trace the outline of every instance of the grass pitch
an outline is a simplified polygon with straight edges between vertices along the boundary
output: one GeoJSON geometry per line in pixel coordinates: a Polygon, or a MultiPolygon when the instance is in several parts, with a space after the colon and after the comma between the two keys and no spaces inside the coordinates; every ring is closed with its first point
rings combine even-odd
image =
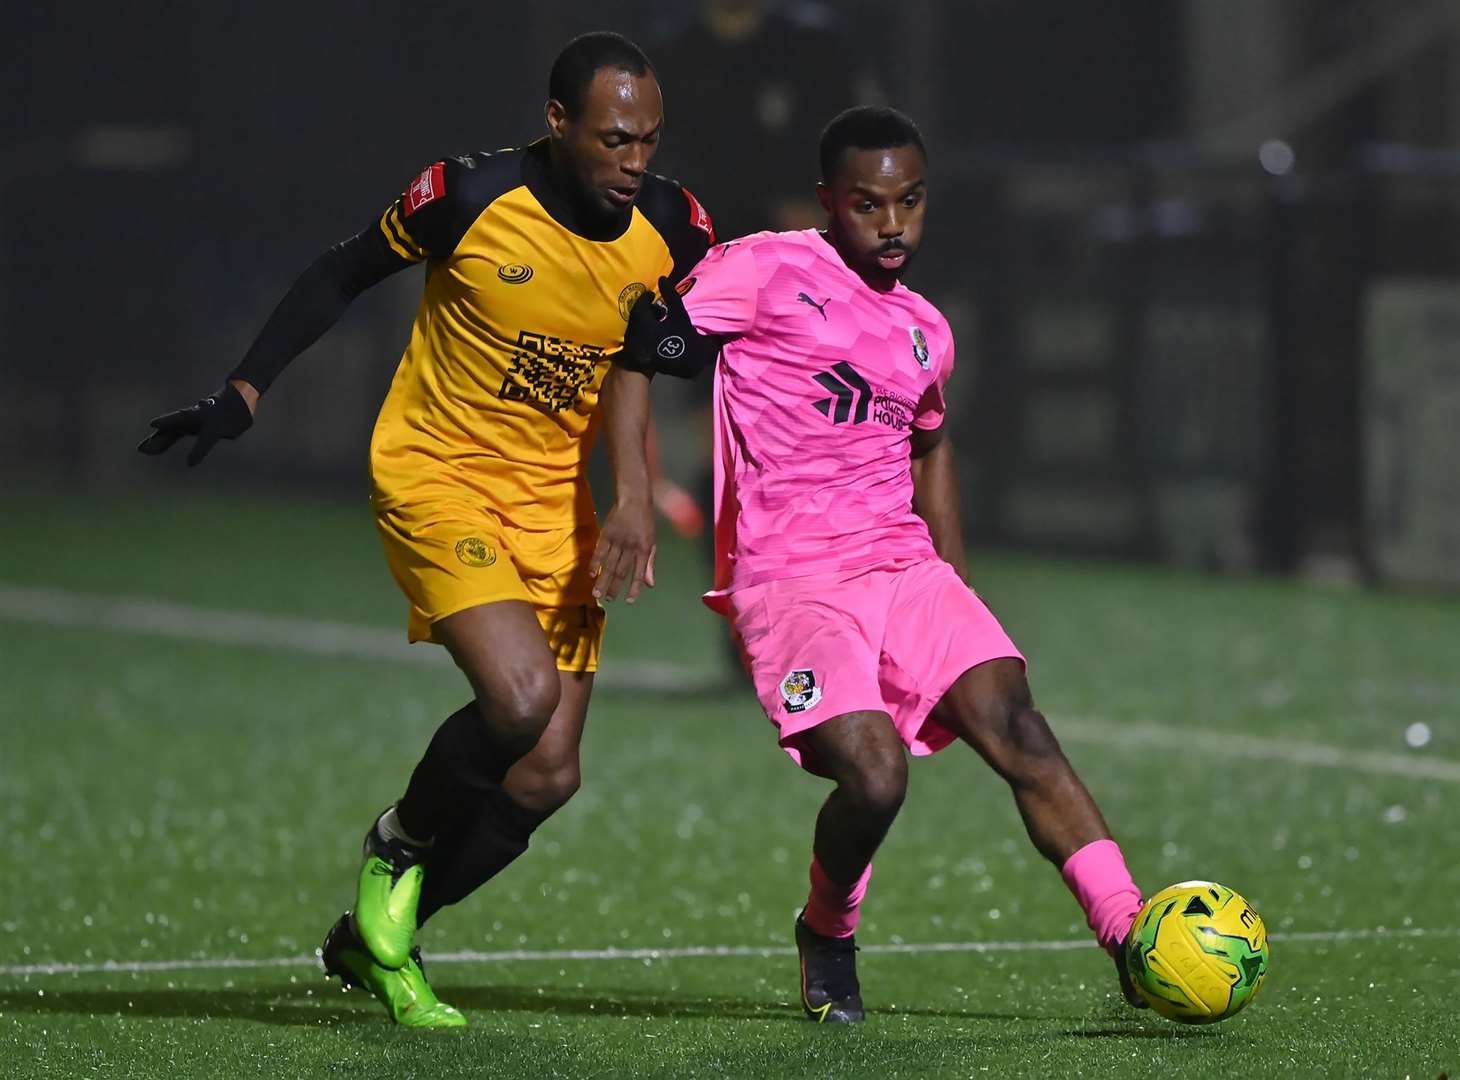
{"type": "Polygon", "coordinates": [[[360,832],[402,785],[436,721],[464,700],[459,678],[447,667],[189,639],[185,628],[62,620],[18,601],[15,585],[63,590],[83,606],[99,595],[344,622],[403,635],[403,605],[385,571],[364,504],[205,498],[179,489],[130,497],[12,494],[0,527],[0,716],[0,803],[5,871],[0,914],[0,1067],[5,1076],[564,1076],[1431,1076],[1460,1069],[1460,1030],[1450,996],[1460,975],[1460,855],[1454,823],[1460,786],[1460,602],[1412,595],[1323,592],[1287,584],[1219,581],[1149,570],[976,556],[976,583],[1032,660],[1033,690],[1109,818],[1144,889],[1206,876],[1238,888],[1262,911],[1274,939],[1270,979],[1248,1012],[1213,1028],[1185,1028],[1124,1008],[1103,953],[1063,945],[1087,934],[1056,873],[1030,850],[1004,786],[963,748],[913,763],[911,796],[878,862],[858,939],[869,1022],[857,1030],[822,1030],[800,1019],[789,929],[804,892],[811,820],[826,787],[785,760],[749,692],[721,682],[717,621],[695,599],[704,573],[693,551],[665,540],[658,590],[634,607],[613,610],[605,669],[673,664],[685,684],[597,694],[584,751],[585,790],[538,834],[527,857],[423,934],[429,972],[443,997],[468,1012],[467,1032],[424,1036],[392,1029],[368,998],[331,989],[306,959],[351,895],[360,832]],[[965,951],[886,950],[935,942],[965,951]]]}

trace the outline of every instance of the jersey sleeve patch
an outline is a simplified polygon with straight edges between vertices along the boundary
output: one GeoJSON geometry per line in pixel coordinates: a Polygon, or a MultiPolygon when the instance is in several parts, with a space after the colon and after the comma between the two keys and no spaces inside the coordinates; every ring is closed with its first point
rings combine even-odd
{"type": "Polygon", "coordinates": [[[427,167],[409,186],[402,197],[404,216],[409,217],[426,205],[440,198],[445,194],[444,171],[444,162],[439,161],[427,167]]]}
{"type": "Polygon", "coordinates": [[[690,207],[690,224],[704,233],[710,246],[716,243],[713,223],[710,214],[696,198],[689,189],[681,187],[690,207]]]}

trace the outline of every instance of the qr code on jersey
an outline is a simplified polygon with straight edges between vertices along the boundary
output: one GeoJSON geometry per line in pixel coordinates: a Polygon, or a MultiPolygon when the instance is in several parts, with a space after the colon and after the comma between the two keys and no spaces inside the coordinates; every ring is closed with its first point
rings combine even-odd
{"type": "Polygon", "coordinates": [[[583,344],[530,331],[519,333],[519,349],[510,356],[511,363],[498,395],[505,400],[532,402],[550,411],[562,411],[574,405],[585,387],[592,382],[598,363],[605,353],[604,347],[583,344]]]}

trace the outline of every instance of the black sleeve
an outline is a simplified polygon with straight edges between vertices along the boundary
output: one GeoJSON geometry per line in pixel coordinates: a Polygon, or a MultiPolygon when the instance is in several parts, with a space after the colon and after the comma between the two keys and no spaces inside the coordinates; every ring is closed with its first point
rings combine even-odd
{"type": "Polygon", "coordinates": [[[479,190],[496,175],[511,170],[513,163],[499,160],[503,155],[478,154],[445,159],[428,166],[410,183],[393,206],[381,218],[381,228],[390,243],[402,254],[416,259],[427,258],[443,259],[449,256],[485,204],[479,190]]]}
{"type": "MultiPolygon", "coordinates": [[[[476,155],[465,158],[449,158],[426,167],[376,221],[353,237],[329,249],[304,271],[281,301],[246,354],[228,378],[244,380],[263,393],[291,361],[328,331],[360,293],[400,270],[427,258],[447,258],[481,209],[475,188],[480,187],[478,162],[492,155],[476,155]]],[[[496,165],[497,173],[511,165],[496,165]]]]}
{"type": "Polygon", "coordinates": [[[673,262],[673,267],[668,277],[676,284],[700,261],[715,242],[713,222],[709,214],[689,190],[676,181],[652,174],[646,180],[646,185],[640,201],[640,209],[650,221],[668,246],[673,262]]]}
{"type": "Polygon", "coordinates": [[[240,363],[227,377],[247,381],[261,393],[267,390],[284,368],[335,324],[357,295],[394,273],[419,260],[404,258],[388,243],[377,221],[351,238],[331,247],[303,272],[276,308],[240,363]]]}

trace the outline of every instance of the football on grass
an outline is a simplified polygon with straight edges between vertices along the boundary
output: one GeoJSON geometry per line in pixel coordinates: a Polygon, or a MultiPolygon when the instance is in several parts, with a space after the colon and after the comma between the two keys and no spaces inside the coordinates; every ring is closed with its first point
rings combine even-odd
{"type": "Polygon", "coordinates": [[[1238,1013],[1255,995],[1265,979],[1270,957],[1265,927],[1259,915],[1243,897],[1218,883],[1191,880],[1170,886],[1151,897],[1137,917],[1127,941],[1127,963],[1134,985],[1154,1011],[1178,1022],[1200,1024],[1219,1021],[1238,1013]]]}

